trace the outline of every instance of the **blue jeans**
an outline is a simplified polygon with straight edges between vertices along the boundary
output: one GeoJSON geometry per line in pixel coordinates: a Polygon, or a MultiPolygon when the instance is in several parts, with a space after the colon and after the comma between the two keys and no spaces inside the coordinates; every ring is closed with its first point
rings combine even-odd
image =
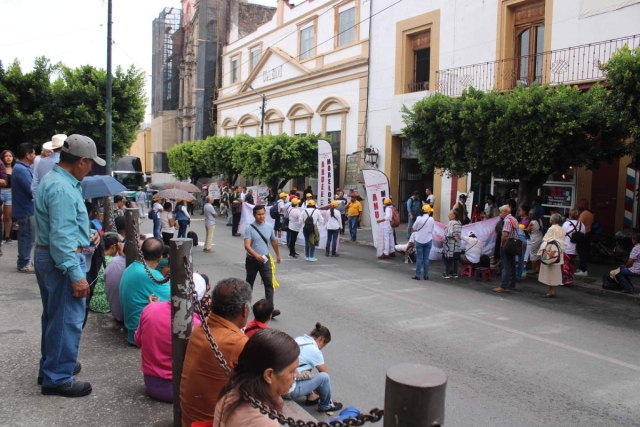
{"type": "Polygon", "coordinates": [[[351,216],[353,217],[348,217],[350,236],[351,236],[351,240],[355,241],[356,239],[358,223],[358,217],[356,216],[351,216]]]}
{"type": "Polygon", "coordinates": [[[303,228],[303,234],[305,242],[305,258],[314,258],[315,251],[316,247],[312,245],[309,245],[309,239],[310,233],[306,231],[303,228]]]}
{"type": "Polygon", "coordinates": [[[410,215],[408,220],[407,227],[407,238],[409,239],[411,235],[412,231],[412,227],[415,222],[415,219],[411,219],[410,215]]]}
{"type": "Polygon", "coordinates": [[[501,248],[501,266],[502,270],[501,275],[501,288],[511,288],[515,287],[516,273],[516,268],[515,255],[508,255],[504,250],[504,248],[501,248]]]}
{"type": "Polygon", "coordinates": [[[339,232],[341,230],[337,229],[333,230],[327,229],[327,236],[326,251],[327,255],[329,253],[331,248],[331,254],[335,255],[336,253],[337,243],[339,232]]]}
{"type": "Polygon", "coordinates": [[[186,237],[187,229],[189,221],[187,220],[178,220],[179,227],[178,236],[176,237],[180,238],[184,238],[186,237]]]}
{"type": "Polygon", "coordinates": [[[17,268],[20,269],[29,266],[31,261],[31,254],[35,241],[35,221],[34,216],[17,218],[16,221],[18,223],[19,227],[17,238],[18,240],[18,253],[17,268]]]}
{"type": "Polygon", "coordinates": [[[325,410],[329,408],[333,405],[331,393],[330,377],[327,373],[321,372],[319,373],[315,373],[313,378],[309,380],[299,381],[296,382],[296,386],[294,390],[288,397],[295,399],[299,397],[308,395],[315,390],[317,390],[320,397],[319,402],[319,410],[325,410]]]}
{"type": "Polygon", "coordinates": [[[522,255],[518,256],[518,265],[516,273],[516,281],[520,282],[522,279],[522,274],[525,268],[525,256],[527,249],[527,242],[523,241],[523,249],[522,255]]]}
{"type": "Polygon", "coordinates": [[[156,219],[158,220],[154,220],[153,234],[155,238],[159,238],[160,239],[162,238],[161,227],[161,223],[160,219],[156,219]]]}
{"type": "Polygon", "coordinates": [[[424,265],[424,273],[423,277],[428,278],[429,276],[429,268],[430,262],[429,258],[433,241],[428,241],[430,242],[424,244],[416,242],[415,244],[416,250],[416,264],[415,277],[420,277],[422,269],[424,265]]]}
{"type": "Polygon", "coordinates": [[[620,267],[620,272],[617,278],[620,284],[622,285],[623,289],[632,289],[632,285],[631,284],[630,279],[634,277],[640,277],[640,274],[631,272],[626,266],[622,265],[620,267]]]}
{"type": "MultiPolygon", "coordinates": [[[[43,378],[43,387],[56,387],[73,379],[73,372],[77,359],[86,307],[86,298],[74,298],[70,277],[59,270],[48,249],[42,249],[36,248],[34,256],[36,277],[40,291],[43,309],[41,317],[41,355],[39,373],[43,378]]],[[[81,253],[75,253],[81,268],[85,271],[85,256],[81,253]]]]}

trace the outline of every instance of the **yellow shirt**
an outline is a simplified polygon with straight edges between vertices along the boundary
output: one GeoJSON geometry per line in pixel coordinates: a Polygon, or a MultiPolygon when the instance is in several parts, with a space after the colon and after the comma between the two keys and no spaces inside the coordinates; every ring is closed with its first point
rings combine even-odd
{"type": "Polygon", "coordinates": [[[352,201],[348,203],[347,210],[347,216],[350,217],[355,216],[359,216],[362,211],[362,206],[360,202],[356,200],[357,201],[352,201]]]}

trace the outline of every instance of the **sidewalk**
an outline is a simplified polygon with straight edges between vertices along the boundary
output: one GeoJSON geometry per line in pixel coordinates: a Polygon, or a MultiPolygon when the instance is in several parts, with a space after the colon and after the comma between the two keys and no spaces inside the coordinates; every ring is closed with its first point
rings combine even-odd
{"type": "MultiPolygon", "coordinates": [[[[633,294],[625,294],[615,291],[602,289],[602,279],[605,274],[617,267],[616,265],[600,264],[588,264],[588,270],[589,276],[583,277],[575,276],[573,287],[592,294],[609,295],[613,297],[632,298],[640,300],[640,288],[635,290],[633,294]]],[[[357,240],[355,244],[374,247],[372,229],[369,227],[364,227],[357,230],[357,240]]],[[[401,223],[396,230],[396,236],[398,243],[404,243],[408,240],[406,237],[407,223],[401,223]]],[[[354,244],[350,240],[349,230],[347,223],[344,237],[340,235],[341,244],[347,243],[354,244]]],[[[526,281],[532,283],[538,279],[535,278],[527,278],[526,281]]],[[[436,267],[441,261],[435,261],[436,267]]],[[[495,281],[495,274],[492,270],[492,274],[495,281]]]]}
{"type": "MultiPolygon", "coordinates": [[[[109,314],[91,313],[82,337],[79,359],[83,365],[83,371],[76,377],[82,381],[89,381],[94,389],[90,396],[77,399],[70,399],[53,396],[42,396],[36,382],[40,352],[40,317],[42,309],[39,291],[34,274],[21,273],[16,270],[17,242],[2,246],[4,255],[0,257],[0,269],[2,276],[0,287],[0,356],[3,361],[0,367],[0,411],[3,420],[0,424],[7,426],[44,426],[100,425],[104,427],[140,426],[171,427],[173,418],[173,405],[150,399],[145,390],[140,369],[140,354],[137,348],[126,344],[125,333],[109,314]]],[[[298,419],[317,421],[296,402],[286,402],[284,412],[286,416],[298,419]]]]}

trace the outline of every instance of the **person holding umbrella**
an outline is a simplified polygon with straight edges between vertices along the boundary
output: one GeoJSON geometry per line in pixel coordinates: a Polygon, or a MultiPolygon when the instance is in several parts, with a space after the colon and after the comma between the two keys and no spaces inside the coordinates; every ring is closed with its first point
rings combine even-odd
{"type": "Polygon", "coordinates": [[[178,234],[178,238],[185,238],[186,236],[187,228],[189,224],[190,220],[190,216],[187,209],[184,205],[183,200],[178,200],[174,210],[176,219],[178,221],[179,229],[178,234]]]}

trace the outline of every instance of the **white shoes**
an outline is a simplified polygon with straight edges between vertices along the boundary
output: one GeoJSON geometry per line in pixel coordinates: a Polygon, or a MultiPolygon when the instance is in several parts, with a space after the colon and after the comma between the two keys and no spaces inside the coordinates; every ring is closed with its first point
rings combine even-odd
{"type": "Polygon", "coordinates": [[[588,272],[586,271],[581,271],[580,269],[576,269],[574,272],[574,276],[579,276],[584,277],[588,276],[588,272]]]}

